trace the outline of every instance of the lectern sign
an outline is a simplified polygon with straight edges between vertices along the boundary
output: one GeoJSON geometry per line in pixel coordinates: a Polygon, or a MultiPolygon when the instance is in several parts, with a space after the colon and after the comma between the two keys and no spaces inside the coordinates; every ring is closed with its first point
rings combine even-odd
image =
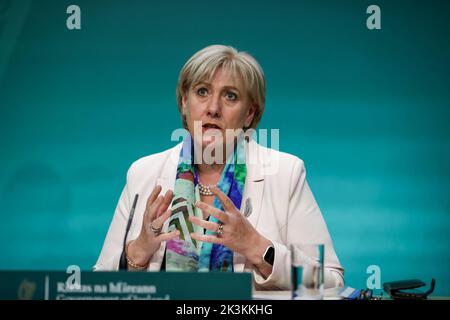
{"type": "Polygon", "coordinates": [[[81,272],[80,283],[73,285],[68,281],[69,275],[65,272],[52,272],[38,271],[34,272],[20,271],[0,271],[0,299],[68,300],[75,300],[132,300],[141,299],[145,300],[216,299],[251,299],[252,281],[250,273],[220,273],[216,272],[204,273],[152,272],[81,272]]]}

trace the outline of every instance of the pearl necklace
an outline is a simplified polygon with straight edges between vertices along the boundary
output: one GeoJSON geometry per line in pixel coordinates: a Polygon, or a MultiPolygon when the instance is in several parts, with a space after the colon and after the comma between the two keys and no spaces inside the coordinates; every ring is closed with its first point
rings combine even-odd
{"type": "Polygon", "coordinates": [[[200,195],[208,196],[212,196],[214,195],[211,190],[211,186],[212,187],[217,185],[203,185],[198,179],[198,183],[199,191],[200,195]]]}

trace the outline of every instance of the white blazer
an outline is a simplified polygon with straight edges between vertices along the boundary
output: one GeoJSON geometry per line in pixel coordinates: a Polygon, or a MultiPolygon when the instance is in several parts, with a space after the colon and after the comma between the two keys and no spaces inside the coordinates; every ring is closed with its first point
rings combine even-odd
{"type": "MultiPolygon", "coordinates": [[[[290,244],[313,243],[321,243],[325,245],[325,288],[344,286],[343,269],[337,257],[324,219],[306,180],[306,174],[303,161],[295,156],[260,146],[254,140],[250,140],[246,148],[247,166],[247,173],[243,198],[240,212],[251,211],[248,219],[258,232],[272,242],[275,248],[275,256],[273,270],[270,276],[264,279],[241,254],[234,253],[234,271],[239,272],[252,272],[254,289],[259,290],[290,290],[290,244]]],[[[162,193],[174,188],[178,161],[182,144],[180,143],[171,149],[139,159],[130,166],[127,175],[127,181],[119,200],[100,255],[93,270],[100,271],[118,270],[126,226],[135,194],[140,194],[127,241],[137,238],[140,232],[147,199],[154,187],[158,184],[162,186],[162,193]]],[[[153,256],[149,264],[148,271],[160,271],[165,251],[165,241],[153,256]]],[[[167,231],[168,221],[163,225],[163,231],[167,231]]]]}

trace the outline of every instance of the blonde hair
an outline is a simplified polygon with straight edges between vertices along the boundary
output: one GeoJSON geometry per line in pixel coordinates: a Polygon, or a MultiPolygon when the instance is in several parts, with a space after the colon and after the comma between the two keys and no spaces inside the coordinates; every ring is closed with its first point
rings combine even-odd
{"type": "MultiPolygon", "coordinates": [[[[202,49],[193,55],[186,63],[180,72],[176,91],[177,103],[181,115],[182,113],[182,100],[184,96],[193,85],[206,80],[209,81],[213,78],[217,70],[221,68],[231,73],[232,76],[239,75],[242,79],[250,99],[253,104],[257,107],[251,124],[243,130],[251,128],[256,129],[261,119],[265,106],[265,94],[266,86],[264,74],[262,69],[258,62],[249,54],[245,52],[239,52],[233,47],[221,45],[212,45],[202,49]]],[[[182,120],[184,128],[187,128],[186,119],[182,114],[182,120]]]]}

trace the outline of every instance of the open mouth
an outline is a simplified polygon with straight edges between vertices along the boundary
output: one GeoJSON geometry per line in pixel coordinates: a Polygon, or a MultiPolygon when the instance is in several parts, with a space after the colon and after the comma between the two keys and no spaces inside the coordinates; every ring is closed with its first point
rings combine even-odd
{"type": "Polygon", "coordinates": [[[218,125],[209,123],[204,123],[202,127],[206,129],[221,129],[218,125]]]}

